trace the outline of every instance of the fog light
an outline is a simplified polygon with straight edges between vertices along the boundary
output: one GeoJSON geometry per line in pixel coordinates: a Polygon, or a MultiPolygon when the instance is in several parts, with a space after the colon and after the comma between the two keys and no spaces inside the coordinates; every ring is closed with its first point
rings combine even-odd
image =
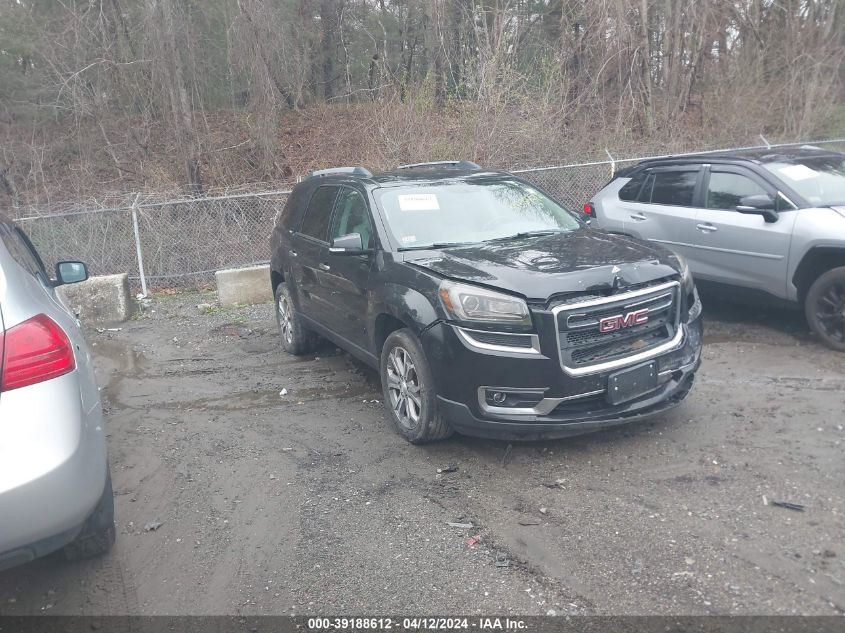
{"type": "Polygon", "coordinates": [[[512,409],[529,409],[535,406],[543,400],[543,395],[546,390],[541,388],[533,389],[489,388],[480,387],[479,392],[479,400],[482,406],[512,409]]]}

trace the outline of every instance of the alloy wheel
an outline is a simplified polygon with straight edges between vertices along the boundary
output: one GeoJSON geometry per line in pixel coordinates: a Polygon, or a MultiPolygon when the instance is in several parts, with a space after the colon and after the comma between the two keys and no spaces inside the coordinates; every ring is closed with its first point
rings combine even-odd
{"type": "Polygon", "coordinates": [[[420,383],[416,368],[409,354],[404,348],[397,346],[392,349],[388,357],[387,366],[387,384],[391,407],[400,423],[406,428],[411,429],[418,425],[420,418],[422,404],[420,383]]]}
{"type": "Polygon", "coordinates": [[[290,309],[287,298],[283,295],[279,297],[277,308],[277,317],[282,336],[288,344],[292,344],[293,336],[293,332],[290,309]]]}
{"type": "Polygon", "coordinates": [[[845,282],[833,281],[819,296],[815,308],[815,314],[824,333],[829,339],[840,343],[845,342],[845,282]]]}

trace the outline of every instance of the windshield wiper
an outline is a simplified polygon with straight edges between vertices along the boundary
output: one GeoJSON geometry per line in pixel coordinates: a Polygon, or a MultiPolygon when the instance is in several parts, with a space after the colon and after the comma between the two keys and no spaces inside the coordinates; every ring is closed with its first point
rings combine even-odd
{"type": "Polygon", "coordinates": [[[509,240],[521,238],[556,234],[560,233],[564,233],[568,231],[561,229],[542,229],[544,230],[539,230],[520,232],[512,235],[489,239],[484,242],[492,242],[509,240]]]}
{"type": "Polygon", "coordinates": [[[396,249],[400,252],[416,250],[425,250],[440,249],[444,248],[476,244],[479,242],[437,242],[422,245],[418,245],[403,247],[396,249]]]}

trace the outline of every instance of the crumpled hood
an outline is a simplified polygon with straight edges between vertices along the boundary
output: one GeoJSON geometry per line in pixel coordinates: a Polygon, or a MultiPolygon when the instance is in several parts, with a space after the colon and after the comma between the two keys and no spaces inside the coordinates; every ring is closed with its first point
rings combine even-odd
{"type": "Polygon", "coordinates": [[[411,251],[403,253],[406,262],[432,271],[447,278],[479,284],[518,294],[530,300],[545,302],[554,295],[573,292],[602,291],[644,283],[678,274],[681,267],[675,258],[665,249],[640,240],[589,229],[581,229],[574,232],[434,250],[411,251]]]}

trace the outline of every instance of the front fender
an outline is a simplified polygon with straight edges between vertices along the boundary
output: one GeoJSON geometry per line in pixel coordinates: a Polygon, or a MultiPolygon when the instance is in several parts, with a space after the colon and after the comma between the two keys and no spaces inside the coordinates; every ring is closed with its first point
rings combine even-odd
{"type": "MultiPolygon", "coordinates": [[[[407,326],[418,336],[428,327],[443,317],[438,313],[436,292],[433,292],[429,295],[400,284],[389,283],[382,286],[374,302],[372,319],[373,323],[380,314],[386,314],[402,322],[407,326]]],[[[375,334],[377,328],[373,327],[371,331],[375,334]]]]}
{"type": "Polygon", "coordinates": [[[790,247],[787,292],[787,298],[794,301],[799,299],[800,285],[809,263],[813,261],[815,254],[821,252],[845,252],[845,218],[832,208],[801,209],[794,226],[790,247]]]}

